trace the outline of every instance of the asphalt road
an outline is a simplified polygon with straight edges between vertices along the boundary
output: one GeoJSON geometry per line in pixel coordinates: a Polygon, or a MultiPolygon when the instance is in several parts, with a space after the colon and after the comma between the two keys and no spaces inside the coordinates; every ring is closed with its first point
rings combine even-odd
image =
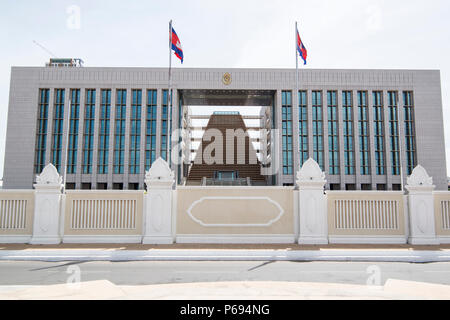
{"type": "Polygon", "coordinates": [[[450,263],[417,264],[397,263],[362,263],[344,262],[340,263],[330,262],[268,262],[264,263],[256,262],[74,262],[64,263],[42,262],[17,262],[1,261],[0,266],[0,286],[20,286],[60,284],[76,279],[81,281],[108,280],[117,285],[141,285],[175,283],[209,282],[224,281],[276,281],[313,282],[384,285],[387,279],[396,279],[450,285],[450,263]]]}

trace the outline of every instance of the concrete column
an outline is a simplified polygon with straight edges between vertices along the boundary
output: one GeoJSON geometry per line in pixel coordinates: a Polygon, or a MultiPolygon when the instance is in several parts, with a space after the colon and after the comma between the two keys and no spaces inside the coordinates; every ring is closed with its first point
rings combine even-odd
{"type": "Polygon", "coordinates": [[[146,88],[141,88],[142,92],[142,98],[141,121],[141,138],[140,143],[140,171],[139,188],[140,190],[144,189],[144,179],[141,178],[145,176],[145,168],[146,146],[146,136],[147,114],[147,110],[148,92],[146,88]]]}
{"type": "Polygon", "coordinates": [[[91,188],[93,189],[97,189],[97,184],[98,162],[98,156],[99,134],[99,127],[100,121],[99,123],[101,104],[101,89],[96,89],[95,114],[94,112],[95,117],[94,122],[94,133],[93,152],[92,163],[91,184],[91,188]]]}
{"type": "Polygon", "coordinates": [[[388,92],[385,90],[383,90],[383,103],[384,137],[385,161],[385,168],[386,182],[387,186],[386,190],[392,190],[392,177],[393,179],[392,170],[392,166],[393,164],[391,160],[391,154],[392,150],[390,140],[391,140],[390,127],[389,107],[388,92]]]}
{"type": "Polygon", "coordinates": [[[80,88],[80,105],[78,133],[77,159],[76,164],[76,189],[81,189],[82,171],[83,158],[84,136],[85,116],[86,92],[86,88],[80,88]]]}
{"type": "Polygon", "coordinates": [[[316,161],[310,158],[303,166],[297,174],[297,184],[299,187],[299,201],[298,205],[299,211],[299,235],[298,244],[328,244],[328,229],[327,208],[326,197],[324,194],[324,187],[326,183],[325,173],[321,171],[320,167],[316,161]]]}
{"type": "Polygon", "coordinates": [[[368,110],[367,108],[368,114],[367,113],[368,119],[369,135],[370,151],[370,168],[372,184],[372,190],[376,190],[377,186],[376,179],[376,169],[375,154],[374,147],[375,143],[374,136],[374,128],[373,101],[373,91],[369,90],[368,92],[367,90],[367,102],[368,110]]]}
{"type": "Polygon", "coordinates": [[[410,230],[410,235],[408,241],[408,243],[415,245],[436,245],[440,243],[436,235],[433,191],[435,188],[432,177],[429,176],[424,168],[419,165],[414,170],[411,176],[407,180],[408,199],[410,230]]]}
{"type": "Polygon", "coordinates": [[[30,243],[33,244],[57,244],[61,243],[60,223],[61,191],[63,187],[62,178],[56,169],[52,164],[48,164],[37,178],[37,182],[34,186],[35,190],[35,203],[34,210],[33,233],[30,243]]]}
{"type": "Polygon", "coordinates": [[[129,176],[129,170],[130,148],[130,140],[131,118],[131,112],[132,98],[133,100],[132,93],[133,91],[131,87],[126,88],[127,95],[126,106],[126,110],[125,133],[125,141],[124,160],[123,188],[124,190],[128,190],[129,176]]]}
{"type": "Polygon", "coordinates": [[[282,90],[278,89],[276,93],[275,113],[276,113],[275,117],[276,133],[277,136],[273,138],[276,138],[272,141],[274,144],[274,151],[272,154],[272,162],[275,168],[279,169],[276,175],[276,182],[278,186],[283,186],[283,173],[282,142],[282,90]]]}
{"type": "Polygon", "coordinates": [[[360,145],[359,134],[360,136],[359,127],[359,116],[358,95],[358,91],[354,90],[352,92],[352,97],[353,119],[353,127],[354,157],[355,173],[356,179],[355,184],[356,182],[356,189],[361,191],[361,168],[360,149],[360,145]]]}
{"type": "Polygon", "coordinates": [[[144,231],[143,244],[172,244],[174,240],[172,201],[173,192],[172,187],[174,183],[174,173],[170,169],[168,163],[159,157],[153,164],[149,171],[146,173],[145,182],[147,186],[146,202],[144,218],[144,231]]]}
{"type": "Polygon", "coordinates": [[[49,97],[48,113],[47,128],[46,155],[45,153],[45,165],[47,165],[52,162],[52,154],[53,132],[54,113],[55,93],[56,88],[50,88],[49,91],[50,96],[49,97]]]}
{"type": "Polygon", "coordinates": [[[295,172],[300,168],[300,156],[299,129],[299,96],[298,91],[293,90],[292,101],[292,114],[293,144],[293,173],[295,176],[295,172]]]}
{"type": "Polygon", "coordinates": [[[116,123],[115,119],[116,115],[117,93],[115,87],[111,87],[111,94],[110,117],[110,127],[109,140],[108,163],[107,188],[112,190],[113,186],[114,164],[114,159],[115,137],[115,131],[116,123]]]}
{"type": "Polygon", "coordinates": [[[324,166],[325,173],[328,173],[328,177],[330,176],[329,155],[328,130],[328,90],[323,90],[322,93],[322,115],[323,123],[322,127],[323,131],[322,130],[323,150],[323,156],[324,166]]]}
{"type": "Polygon", "coordinates": [[[343,93],[343,89],[336,92],[337,96],[337,106],[338,136],[339,160],[339,168],[340,180],[341,190],[346,190],[346,184],[347,182],[345,168],[345,159],[344,146],[345,148],[344,139],[344,133],[343,110],[343,101],[342,97],[343,93]]]}
{"type": "Polygon", "coordinates": [[[158,89],[157,92],[157,126],[156,130],[157,134],[156,139],[156,157],[161,157],[161,145],[162,137],[161,139],[162,131],[162,111],[163,93],[163,89],[158,89]]]}

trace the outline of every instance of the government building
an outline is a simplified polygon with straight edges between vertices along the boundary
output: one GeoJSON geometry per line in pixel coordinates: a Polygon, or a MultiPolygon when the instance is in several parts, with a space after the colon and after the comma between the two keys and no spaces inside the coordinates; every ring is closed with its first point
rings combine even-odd
{"type": "MultiPolygon", "coordinates": [[[[407,177],[418,164],[422,165],[432,177],[437,190],[447,190],[447,181],[440,72],[433,70],[300,70],[298,91],[294,69],[172,69],[172,96],[168,91],[168,68],[112,68],[82,67],[72,64],[50,64],[45,67],[12,67],[3,184],[3,189],[32,189],[37,176],[49,162],[66,178],[66,189],[143,190],[145,173],[159,156],[170,162],[178,185],[243,185],[294,186],[297,172],[306,160],[313,158],[327,175],[326,190],[402,190],[407,177]],[[231,149],[212,150],[213,157],[222,159],[223,164],[209,163],[207,158],[199,159],[210,143],[218,143],[217,138],[206,137],[209,131],[226,133],[228,129],[245,133],[243,151],[239,154],[237,145],[230,159],[224,159],[231,149]],[[192,112],[194,105],[212,109],[207,113],[192,112]],[[225,112],[214,109],[222,106],[236,107],[236,111],[225,112]],[[197,120],[207,121],[205,125],[195,126],[197,120]],[[254,110],[251,116],[241,110],[254,110]]],[[[230,142],[229,137],[223,137],[222,146],[230,142]]],[[[232,142],[240,139],[232,136],[232,142]]]]}

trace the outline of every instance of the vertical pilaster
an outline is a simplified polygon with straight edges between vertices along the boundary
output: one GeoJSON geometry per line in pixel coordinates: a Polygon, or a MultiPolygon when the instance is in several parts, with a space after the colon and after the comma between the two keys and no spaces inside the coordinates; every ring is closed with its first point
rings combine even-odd
{"type": "Polygon", "coordinates": [[[283,157],[282,134],[282,90],[277,88],[276,95],[276,100],[275,107],[276,117],[275,117],[277,133],[278,136],[276,140],[275,149],[275,153],[271,156],[274,161],[274,165],[279,169],[277,173],[276,178],[277,185],[282,186],[283,184],[283,160],[282,155],[283,157]]]}
{"type": "Polygon", "coordinates": [[[131,87],[126,87],[126,110],[125,133],[125,141],[124,160],[123,167],[124,165],[123,184],[123,189],[128,191],[129,173],[129,169],[130,147],[130,137],[131,119],[131,115],[132,95],[132,91],[131,87]]]}
{"type": "Polygon", "coordinates": [[[139,188],[140,190],[144,189],[145,166],[146,148],[145,150],[146,144],[146,136],[147,114],[147,108],[148,94],[147,90],[144,86],[142,89],[141,87],[142,93],[142,98],[141,121],[141,130],[140,135],[141,133],[140,146],[140,162],[139,164],[140,168],[139,188]]]}
{"type": "Polygon", "coordinates": [[[344,147],[345,149],[344,136],[343,113],[343,102],[342,97],[343,91],[337,91],[337,111],[338,131],[339,165],[341,190],[346,190],[346,181],[345,162],[344,147]]]}
{"type": "Polygon", "coordinates": [[[295,174],[300,168],[300,152],[299,129],[299,95],[297,90],[293,90],[292,101],[292,113],[293,145],[293,170],[294,182],[295,180],[295,174]]]}
{"type": "Polygon", "coordinates": [[[93,189],[97,189],[97,184],[98,162],[98,153],[99,131],[99,120],[100,116],[101,94],[101,89],[96,89],[95,113],[94,126],[94,135],[93,150],[92,163],[91,184],[91,188],[93,189]]]}
{"type": "Polygon", "coordinates": [[[83,152],[84,142],[84,136],[85,118],[86,96],[86,88],[82,87],[80,90],[80,106],[79,123],[78,140],[78,144],[77,148],[78,156],[76,166],[76,189],[81,189],[82,171],[82,165],[84,162],[84,156],[83,152]]]}
{"type": "Polygon", "coordinates": [[[49,90],[50,95],[48,109],[47,135],[46,147],[45,160],[45,165],[47,165],[52,162],[51,155],[52,151],[53,137],[54,114],[55,94],[55,88],[51,87],[49,90]]]}
{"type": "Polygon", "coordinates": [[[117,89],[113,86],[111,89],[111,102],[110,125],[109,145],[108,160],[108,176],[107,181],[108,185],[108,189],[113,189],[114,164],[114,158],[115,136],[115,131],[116,123],[115,119],[116,115],[117,95],[117,89]]]}
{"type": "Polygon", "coordinates": [[[388,94],[386,90],[383,90],[383,112],[384,122],[383,120],[384,128],[383,126],[384,134],[384,138],[385,160],[385,169],[387,188],[386,190],[392,190],[392,177],[393,179],[392,170],[392,166],[393,164],[391,160],[391,152],[392,150],[390,140],[391,139],[390,132],[390,126],[389,107],[388,94]]]}
{"type": "Polygon", "coordinates": [[[367,93],[367,98],[368,112],[367,116],[368,116],[369,131],[370,149],[370,166],[372,185],[372,189],[376,191],[376,171],[375,152],[374,148],[375,144],[374,133],[374,129],[373,102],[373,92],[374,91],[370,90],[367,93]]]}
{"type": "Polygon", "coordinates": [[[358,91],[354,90],[352,92],[353,121],[353,127],[354,157],[356,184],[356,189],[359,190],[361,189],[361,159],[360,155],[359,122],[359,114],[358,95],[358,91]]]}

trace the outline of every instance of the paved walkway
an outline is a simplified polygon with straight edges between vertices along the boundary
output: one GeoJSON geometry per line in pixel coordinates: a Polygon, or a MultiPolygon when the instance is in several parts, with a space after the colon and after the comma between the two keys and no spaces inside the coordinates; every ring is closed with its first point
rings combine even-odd
{"type": "Polygon", "coordinates": [[[450,262],[450,246],[428,246],[388,245],[384,246],[378,245],[339,245],[317,246],[283,245],[166,245],[155,246],[143,245],[75,245],[64,244],[56,246],[0,245],[0,260],[15,261],[342,261],[375,262],[408,262],[413,263],[436,262],[450,262]]]}
{"type": "Polygon", "coordinates": [[[23,288],[7,287],[0,287],[0,300],[31,300],[35,299],[50,300],[70,299],[109,300],[143,299],[149,300],[279,300],[332,299],[356,299],[360,300],[371,299],[394,300],[403,299],[417,299],[450,300],[450,286],[395,280],[390,280],[382,287],[376,287],[355,285],[309,283],[275,282],[226,282],[183,284],[174,284],[139,286],[117,286],[106,280],[95,281],[75,284],[64,284],[23,288]]]}

